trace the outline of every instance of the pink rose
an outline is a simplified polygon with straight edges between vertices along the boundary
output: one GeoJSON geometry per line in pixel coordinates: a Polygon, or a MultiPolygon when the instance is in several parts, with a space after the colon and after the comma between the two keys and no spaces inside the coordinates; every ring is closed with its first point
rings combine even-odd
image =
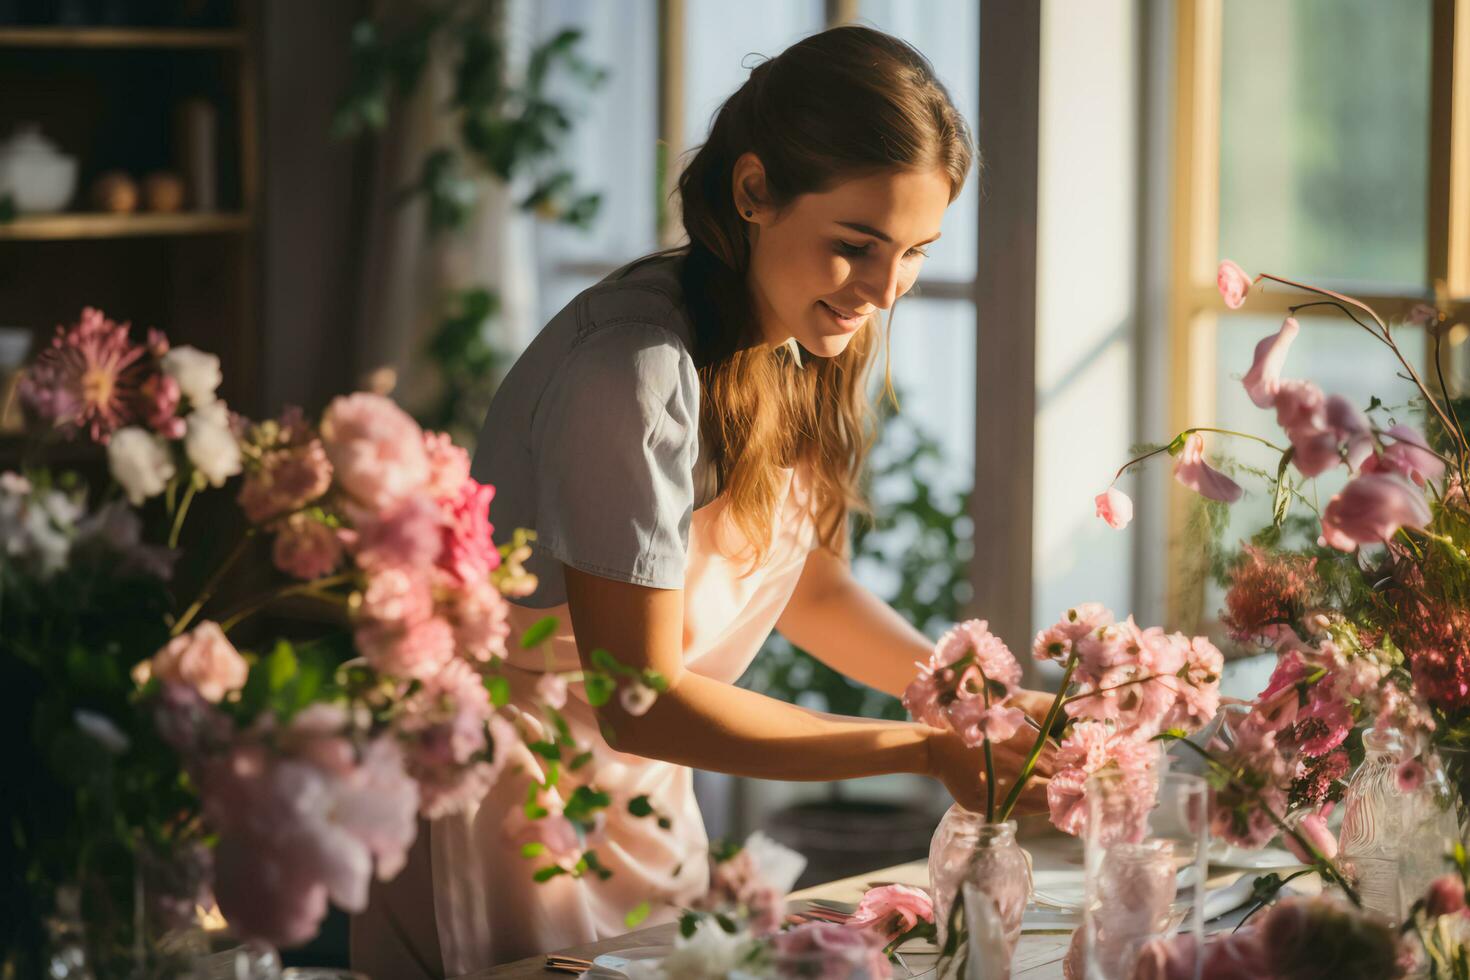
{"type": "Polygon", "coordinates": [[[192,630],[174,638],[151,659],[151,675],[167,683],[185,684],[196,689],[205,700],[216,704],[228,694],[243,687],[249,672],[247,663],[225,636],[217,623],[204,621],[192,630]]]}
{"type": "Polygon", "coordinates": [[[313,439],[303,445],[269,451],[262,458],[260,465],[246,473],[238,500],[247,517],[254,523],[262,523],[300,509],[325,494],[331,485],[332,468],[321,440],[313,439]]]}
{"type": "Polygon", "coordinates": [[[1106,491],[1095,497],[1096,515],[1101,518],[1113,529],[1124,529],[1133,518],[1133,506],[1130,498],[1114,486],[1110,486],[1106,491]]]}
{"type": "Polygon", "coordinates": [[[335,530],[303,513],[297,513],[288,518],[277,532],[272,551],[273,562],[277,568],[289,575],[306,580],[319,578],[333,572],[342,561],[343,547],[335,530]]]}
{"type": "Polygon", "coordinates": [[[1204,459],[1204,442],[1202,434],[1195,432],[1188,437],[1174,468],[1174,478],[1182,485],[1209,499],[1230,503],[1237,501],[1243,493],[1242,488],[1226,475],[1210,466],[1204,459]]]}
{"type": "Polygon", "coordinates": [[[424,433],[424,446],[429,468],[429,481],[426,489],[429,495],[437,500],[458,494],[461,487],[470,477],[470,459],[465,450],[455,445],[447,434],[440,432],[424,433]]]}
{"type": "Polygon", "coordinates": [[[1255,348],[1252,366],[1241,381],[1253,403],[1259,408],[1268,408],[1273,406],[1283,366],[1289,349],[1299,330],[1298,320],[1288,315],[1277,333],[1262,339],[1255,348]]]}
{"type": "Polygon", "coordinates": [[[446,498],[441,511],[443,519],[442,546],[439,565],[457,583],[466,583],[485,579],[500,563],[500,557],[491,537],[493,527],[489,520],[489,508],[494,495],[494,487],[467,480],[460,487],[457,493],[446,498]]]}
{"type": "Polygon", "coordinates": [[[1217,285],[1222,298],[1229,309],[1239,309],[1243,304],[1253,282],[1242,268],[1232,261],[1223,259],[1218,268],[1217,275],[1217,285]]]}
{"type": "Polygon", "coordinates": [[[421,429],[401,408],[382,396],[362,392],[337,398],[328,406],[321,423],[322,440],[340,486],[360,504],[374,510],[384,510],[423,489],[430,477],[429,462],[421,429]]]}
{"type": "Polygon", "coordinates": [[[443,520],[440,509],[424,496],[413,496],[395,506],[359,520],[356,527],[355,552],[359,564],[371,570],[395,567],[426,569],[439,559],[443,546],[443,520]]]}
{"type": "Polygon", "coordinates": [[[921,922],[934,922],[933,902],[927,891],[909,885],[895,884],[868,889],[847,925],[852,928],[873,928],[887,940],[907,932],[921,922]]]}
{"type": "Polygon", "coordinates": [[[441,618],[435,617],[400,628],[370,624],[358,628],[355,637],[358,649],[375,669],[392,677],[407,679],[425,679],[437,673],[454,656],[454,634],[448,622],[441,618]]]}
{"type": "Polygon", "coordinates": [[[1352,480],[1329,502],[1322,515],[1322,536],[1318,543],[1345,551],[1353,551],[1358,545],[1383,542],[1393,537],[1401,527],[1423,528],[1429,521],[1431,515],[1422,493],[1406,479],[1396,474],[1362,474],[1352,480]]]}
{"type": "Polygon", "coordinates": [[[1458,913],[1466,909],[1465,885],[1458,874],[1448,873],[1437,878],[1431,883],[1425,897],[1425,911],[1431,918],[1458,913]]]}

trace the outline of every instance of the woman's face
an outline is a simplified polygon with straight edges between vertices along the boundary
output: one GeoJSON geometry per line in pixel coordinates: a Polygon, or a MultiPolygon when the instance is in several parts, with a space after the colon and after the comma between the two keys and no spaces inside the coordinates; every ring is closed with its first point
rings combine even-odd
{"type": "Polygon", "coordinates": [[[745,220],[752,225],[751,285],[765,341],[775,346],[793,337],[809,353],[823,358],[839,355],[860,329],[876,329],[876,311],[887,309],[915,283],[923,263],[925,246],[939,237],[942,216],[949,203],[951,184],[943,171],[885,173],[850,179],[827,191],[800,196],[781,212],[758,204],[740,188],[757,190],[765,185],[759,159],[748,153],[739,160],[734,172],[737,208],[755,212],[745,220]]]}

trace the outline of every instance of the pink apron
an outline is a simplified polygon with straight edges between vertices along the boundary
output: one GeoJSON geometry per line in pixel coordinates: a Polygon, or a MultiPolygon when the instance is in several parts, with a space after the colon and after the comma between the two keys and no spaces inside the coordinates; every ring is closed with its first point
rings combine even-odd
{"type": "MultiPolygon", "coordinates": [[[[667,920],[707,885],[706,838],[689,768],[618,752],[606,745],[579,685],[573,685],[564,712],[576,738],[593,748],[596,787],[612,795],[605,828],[590,845],[613,875],[604,882],[592,874],[533,882],[532,873],[547,861],[524,859],[505,828],[514,825],[526,798],[529,772],[541,777],[540,758],[521,748],[516,757],[524,772],[506,774],[473,812],[435,821],[414,847],[408,867],[394,882],[375,888],[369,910],[353,920],[353,965],[376,979],[422,976],[439,961],[449,978],[512,960],[627,932],[623,917],[645,899],[654,908],[645,925],[667,920]],[[662,831],[654,818],[629,815],[626,801],[646,794],[657,813],[673,820],[672,829],[662,831]]],[[[733,684],[752,661],[788,602],[816,537],[804,481],[788,468],[768,561],[747,575],[742,536],[728,516],[724,493],[692,515],[684,589],[684,660],[689,671],[733,684]]],[[[580,668],[566,604],[545,609],[511,606],[512,637],[543,617],[555,615],[560,623],[547,652],[514,650],[509,659],[514,703],[529,693],[542,671],[580,668]]]]}

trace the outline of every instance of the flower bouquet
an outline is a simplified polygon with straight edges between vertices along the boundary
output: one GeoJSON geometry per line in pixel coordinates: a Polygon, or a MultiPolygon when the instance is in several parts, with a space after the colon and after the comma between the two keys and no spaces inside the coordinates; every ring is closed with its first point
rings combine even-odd
{"type": "MultiPolygon", "coordinates": [[[[523,567],[535,535],[519,528],[497,547],[488,518],[494,490],[470,477],[468,456],[441,434],[425,432],[387,398],[366,392],[339,397],[313,422],[297,409],[258,423],[242,418],[217,397],[223,374],[219,359],[150,331],[144,340],[90,308],[75,325],[63,327],[27,372],[19,393],[42,459],[57,440],[105,446],[106,476],[89,484],[77,473],[40,465],[0,475],[0,665],[12,742],[33,763],[7,789],[5,809],[19,864],[7,878],[0,921],[8,965],[20,975],[142,975],[161,966],[162,936],[193,923],[216,902],[232,935],[280,946],[299,944],[316,934],[329,901],[350,912],[365,908],[370,880],[397,874],[423,818],[473,805],[529,751],[544,759],[520,825],[528,875],[608,874],[597,860],[594,832],[612,798],[598,787],[594,754],[572,738],[559,710],[572,683],[595,705],[619,693],[641,710],[665,682],[599,651],[595,670],[546,677],[533,696],[514,700],[501,668],[509,641],[506,601],[536,587],[523,567]],[[266,618],[288,600],[323,610],[307,636],[276,636],[266,618]],[[190,538],[188,518],[198,498],[217,493],[235,511],[238,535],[222,520],[190,538]],[[260,594],[239,594],[258,544],[272,566],[260,594]],[[184,566],[203,569],[195,582],[174,572],[184,566]]],[[[546,619],[515,640],[528,649],[544,644],[556,623],[546,619]]],[[[627,804],[634,815],[657,816],[642,798],[627,804]]]]}

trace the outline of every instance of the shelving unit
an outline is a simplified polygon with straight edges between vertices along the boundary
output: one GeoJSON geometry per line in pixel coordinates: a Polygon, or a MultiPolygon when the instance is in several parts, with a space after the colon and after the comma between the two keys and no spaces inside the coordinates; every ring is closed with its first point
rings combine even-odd
{"type": "MultiPolygon", "coordinates": [[[[57,325],[75,322],[84,306],[98,307],[114,320],[131,322],[138,337],[147,326],[161,328],[178,344],[190,344],[220,355],[226,369],[222,397],[249,414],[259,409],[260,331],[258,327],[258,205],[260,176],[257,92],[259,0],[234,0],[227,22],[217,27],[60,27],[0,25],[0,138],[6,138],[22,123],[37,123],[46,137],[79,160],[79,180],[70,212],[20,215],[0,224],[0,326],[30,328],[35,350],[48,341],[57,325]],[[217,201],[215,210],[118,214],[90,211],[89,187],[100,173],[119,169],[138,179],[155,170],[175,169],[173,120],[180,101],[204,97],[216,110],[217,201]]],[[[0,433],[0,467],[15,459],[21,444],[13,435],[0,433]]]]}

